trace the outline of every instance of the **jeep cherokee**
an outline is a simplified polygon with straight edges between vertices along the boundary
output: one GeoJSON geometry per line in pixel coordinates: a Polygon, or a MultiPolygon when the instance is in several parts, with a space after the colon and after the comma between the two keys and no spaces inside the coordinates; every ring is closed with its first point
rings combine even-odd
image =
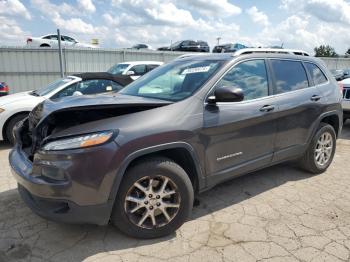
{"type": "Polygon", "coordinates": [[[303,51],[279,49],[244,49],[232,54],[186,55],[156,69],[116,93],[83,97],[71,97],[55,101],[47,100],[37,106],[15,129],[16,145],[8,157],[22,198],[33,211],[43,217],[54,220],[73,223],[114,224],[124,233],[138,238],[154,238],[172,233],[184,223],[191,213],[195,195],[231,178],[289,160],[297,160],[304,169],[315,174],[324,172],[332,162],[336,147],[336,140],[342,128],[341,92],[335,80],[320,60],[309,56],[303,51]]]}

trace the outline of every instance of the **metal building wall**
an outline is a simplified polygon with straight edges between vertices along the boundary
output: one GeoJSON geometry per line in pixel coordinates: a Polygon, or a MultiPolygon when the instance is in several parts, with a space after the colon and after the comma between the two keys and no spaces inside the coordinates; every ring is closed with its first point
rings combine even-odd
{"type": "MultiPolygon", "coordinates": [[[[35,89],[44,86],[60,77],[58,49],[44,48],[37,49],[21,48],[0,48],[0,81],[5,81],[10,87],[10,92],[13,93],[35,89]]],[[[168,62],[185,53],[177,52],[141,51],[124,49],[120,50],[104,49],[64,49],[63,54],[65,74],[67,75],[75,73],[105,71],[114,64],[126,61],[159,61],[168,62]]],[[[350,68],[350,58],[322,58],[330,69],[337,69],[350,68]]]]}
{"type": "MultiPolygon", "coordinates": [[[[45,48],[38,49],[20,48],[0,48],[0,81],[6,82],[10,87],[10,92],[13,93],[35,89],[44,86],[60,77],[59,58],[57,49],[45,48]]],[[[65,75],[84,72],[99,72],[108,70],[114,64],[127,61],[158,61],[169,62],[184,53],[178,52],[142,51],[132,50],[91,49],[63,49],[63,56],[65,75]]]]}

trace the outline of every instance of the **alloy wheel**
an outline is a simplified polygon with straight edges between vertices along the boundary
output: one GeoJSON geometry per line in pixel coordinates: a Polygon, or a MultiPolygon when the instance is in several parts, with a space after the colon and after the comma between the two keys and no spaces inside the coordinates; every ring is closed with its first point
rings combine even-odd
{"type": "Polygon", "coordinates": [[[333,139],[332,135],[328,132],[323,132],[325,133],[322,133],[318,140],[316,144],[314,155],[315,160],[316,164],[320,166],[321,167],[325,166],[329,161],[331,159],[333,151],[333,139]]]}
{"type": "Polygon", "coordinates": [[[124,205],[125,211],[130,221],[139,227],[149,229],[159,228],[170,223],[177,214],[179,210],[181,202],[181,198],[176,185],[170,178],[159,175],[160,176],[151,177],[147,176],[140,179],[135,182],[128,191],[125,198],[124,205]]]}

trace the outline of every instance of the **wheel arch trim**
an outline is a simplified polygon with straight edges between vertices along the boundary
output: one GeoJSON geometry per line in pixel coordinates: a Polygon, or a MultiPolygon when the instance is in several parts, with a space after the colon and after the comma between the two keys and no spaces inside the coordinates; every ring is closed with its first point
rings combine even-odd
{"type": "Polygon", "coordinates": [[[339,128],[338,132],[335,130],[337,138],[341,132],[342,128],[342,115],[336,110],[331,111],[325,112],[318,117],[314,124],[314,128],[313,126],[312,131],[310,134],[308,138],[308,143],[306,144],[309,144],[316,133],[318,129],[318,127],[324,118],[331,116],[337,116],[339,121],[338,126],[339,124],[339,128]]]}
{"type": "Polygon", "coordinates": [[[175,149],[179,148],[187,150],[191,157],[196,169],[198,182],[198,186],[199,190],[205,188],[206,184],[206,180],[204,174],[202,166],[200,165],[199,158],[193,147],[189,144],[185,142],[171,142],[173,143],[168,143],[150,147],[144,148],[136,151],[130,154],[125,158],[120,166],[117,171],[111,190],[108,201],[110,201],[114,203],[119,187],[127,169],[129,166],[135,159],[165,150],[171,149],[175,149]]]}

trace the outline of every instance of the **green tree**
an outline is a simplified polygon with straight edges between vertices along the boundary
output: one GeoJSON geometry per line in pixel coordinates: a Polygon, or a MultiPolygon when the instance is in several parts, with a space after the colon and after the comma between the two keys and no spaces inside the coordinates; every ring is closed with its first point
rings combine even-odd
{"type": "Polygon", "coordinates": [[[317,47],[314,48],[316,58],[317,57],[337,57],[338,55],[335,51],[335,49],[329,45],[319,45],[321,46],[317,47]]]}

